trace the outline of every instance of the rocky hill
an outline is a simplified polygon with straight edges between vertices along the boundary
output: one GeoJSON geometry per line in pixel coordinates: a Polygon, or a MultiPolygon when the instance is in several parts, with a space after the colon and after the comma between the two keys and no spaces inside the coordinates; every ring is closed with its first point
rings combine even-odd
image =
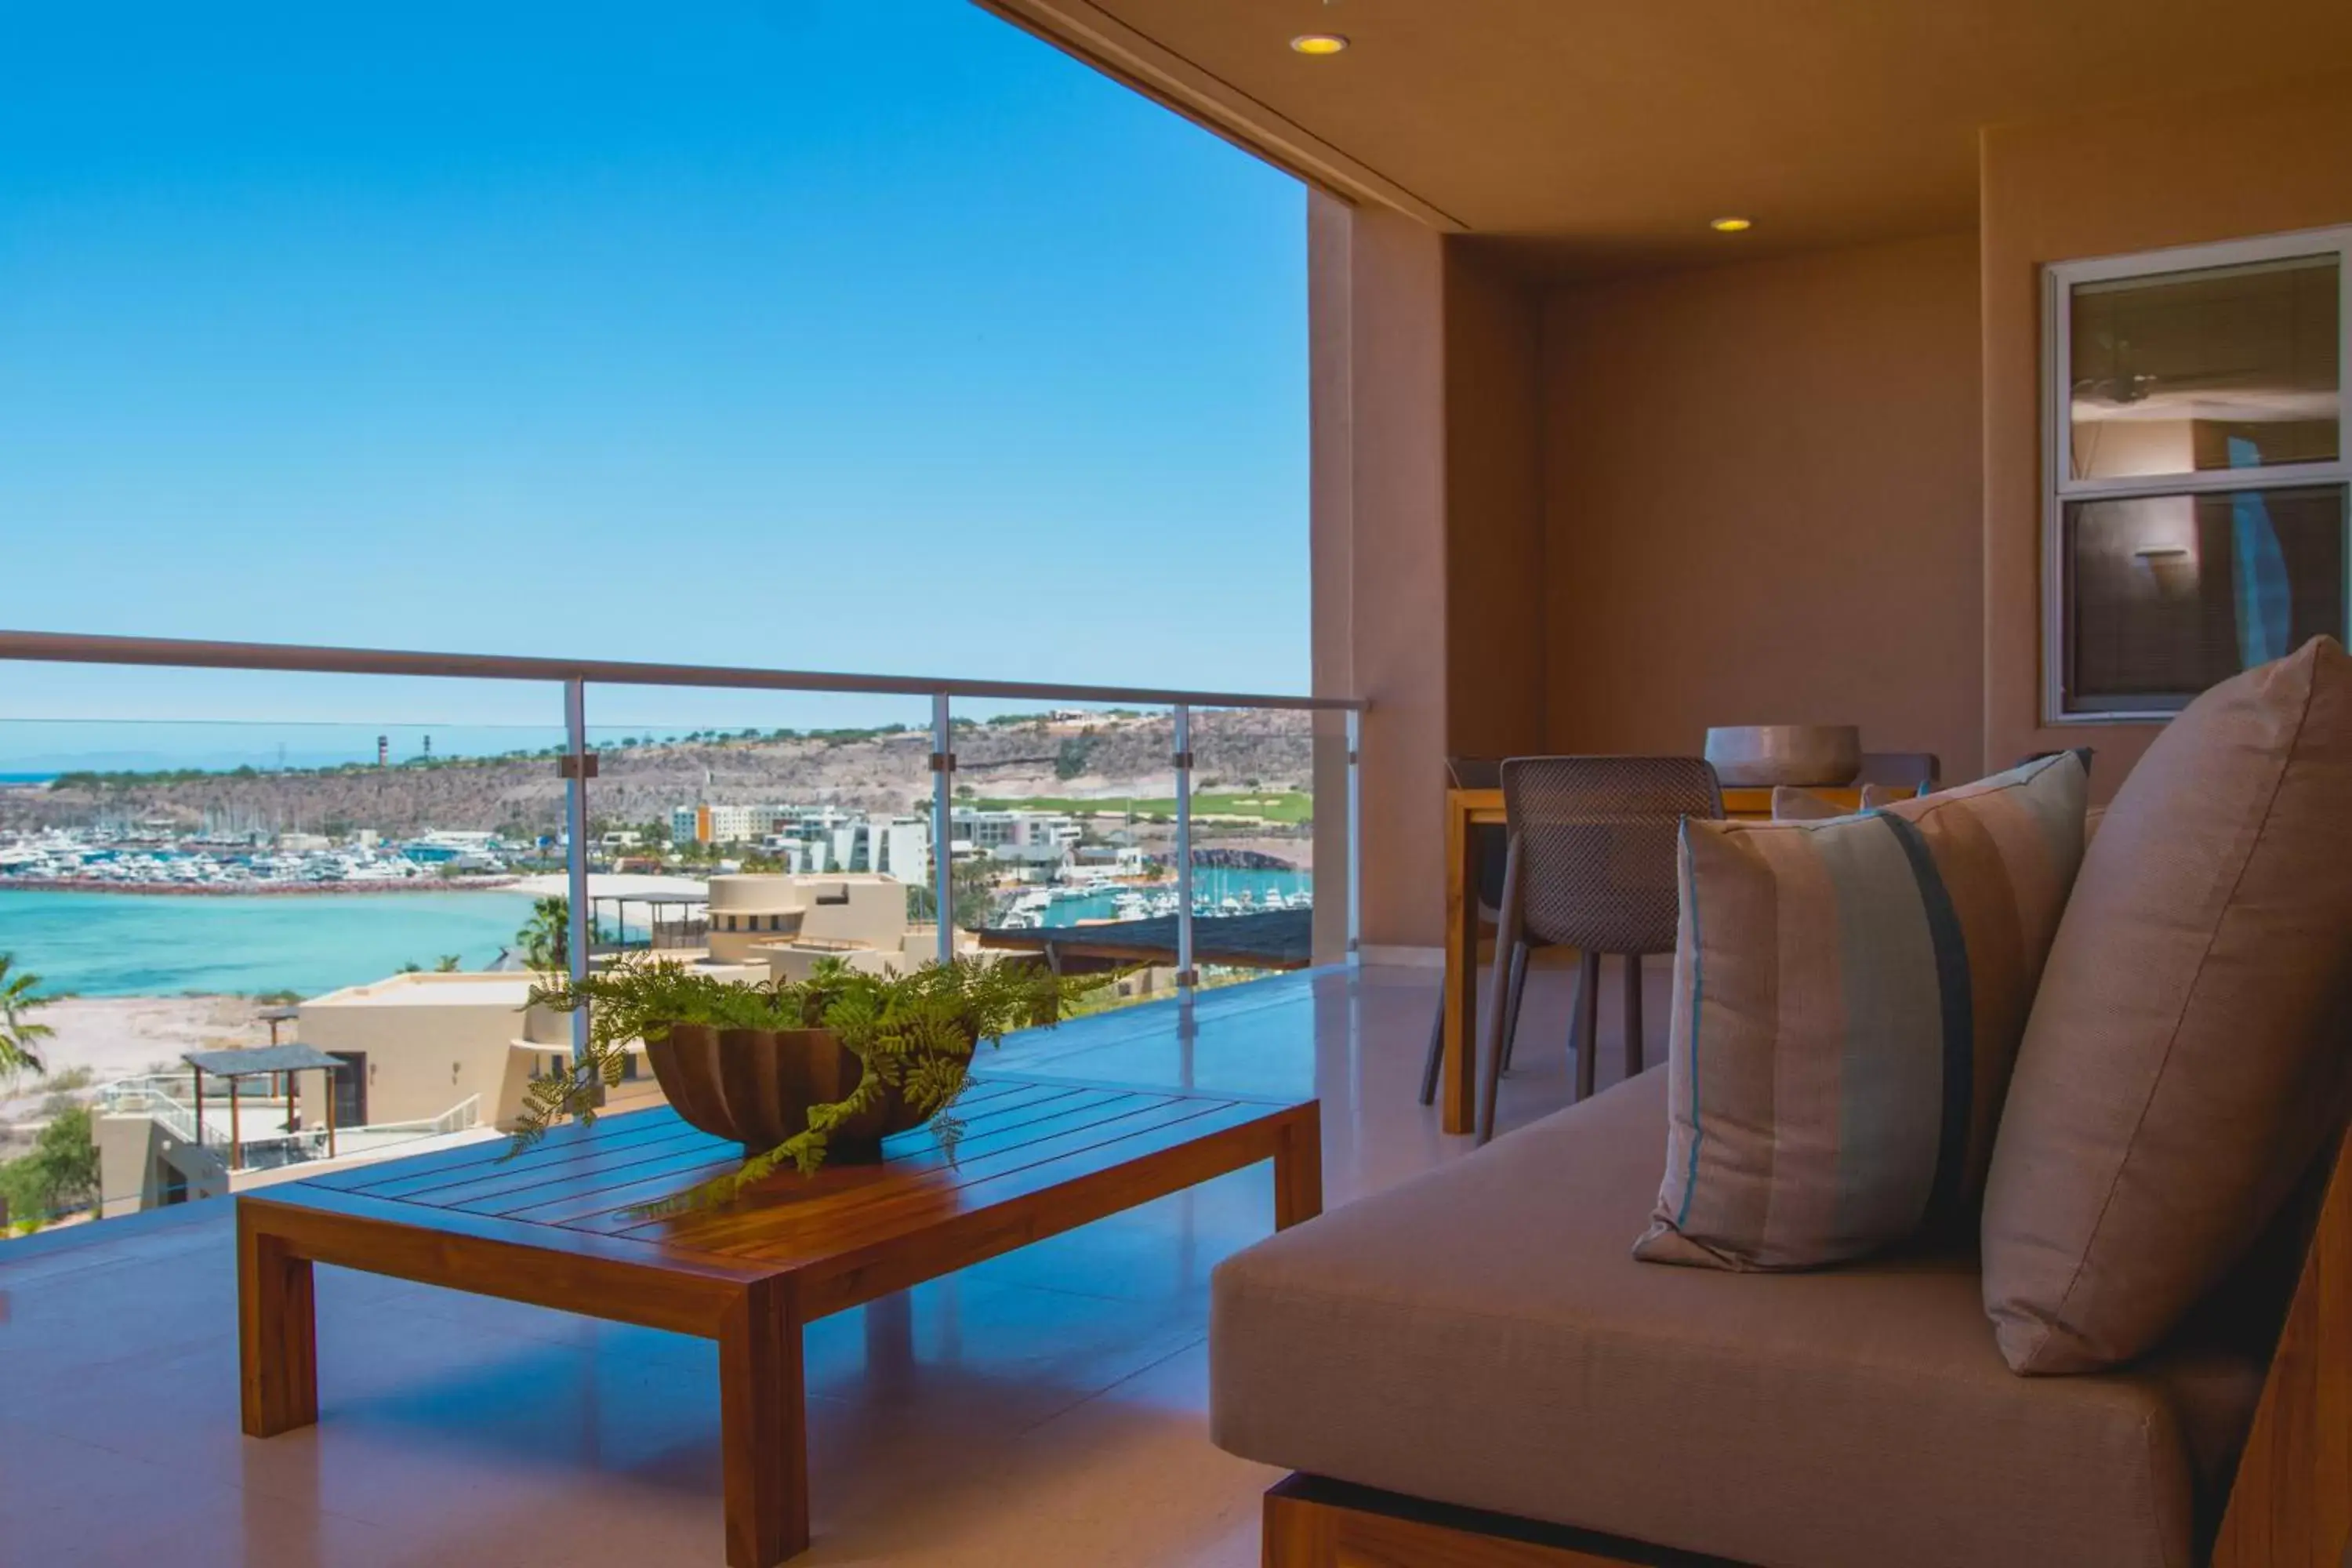
{"type": "MultiPolygon", "coordinates": [[[[410,762],[389,767],[161,774],[68,775],[48,785],[0,788],[0,830],[165,819],[190,830],[209,825],[338,833],[363,827],[399,837],[432,828],[492,830],[520,837],[554,830],[562,821],[564,784],[551,755],[410,762]]],[[[627,825],[664,817],[679,804],[835,804],[863,809],[906,811],[929,801],[930,736],[920,730],[653,741],[603,748],[590,799],[596,821],[627,825]]],[[[1040,718],[957,727],[958,786],[982,797],[1160,795],[1172,794],[1171,723],[1165,714],[1055,721],[1040,718]]],[[[1302,712],[1234,711],[1195,716],[1196,789],[1310,789],[1314,716],[1302,712]]]]}

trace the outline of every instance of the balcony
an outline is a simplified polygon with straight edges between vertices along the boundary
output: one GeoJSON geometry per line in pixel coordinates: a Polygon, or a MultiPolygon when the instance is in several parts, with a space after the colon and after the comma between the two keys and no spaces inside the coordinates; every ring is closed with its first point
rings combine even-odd
{"type": "MultiPolygon", "coordinates": [[[[144,1165],[72,1187],[0,1244],[0,1556],[40,1563],[809,1562],[1340,1565],[1507,1560],[2032,1566],[2352,1563],[2352,1156],[2317,1085],[2343,1060],[2345,708],[2315,699],[2271,773],[2226,789],[2178,759],[2147,768],[2215,683],[2352,628],[2352,13],[2311,0],[1809,9],[979,0],[980,5],[1303,182],[1305,299],[1224,321],[1297,331],[1305,410],[1315,698],[0,634],[0,676],[16,658],[155,672],[157,725],[217,721],[210,752],[246,760],[0,784],[0,897],[67,898],[79,938],[49,973],[57,1081],[8,1084],[2,1153],[136,1128],[144,1165]],[[604,1270],[669,1217],[608,1207],[601,1147],[486,1173],[533,1085],[574,1070],[593,1020],[530,1003],[604,964],[672,959],[698,981],[800,984],[938,959],[1117,973],[1059,1030],[1022,1032],[987,1067],[1039,1103],[1272,1097],[1281,1142],[1258,1163],[1061,1229],[859,1175],[771,1188],[700,1232],[668,1328],[530,1305],[604,1270]],[[1885,868],[1902,912],[1808,881],[1810,910],[1728,921],[1738,952],[1710,976],[1799,977],[1726,1050],[1748,1095],[1702,1131],[1693,821],[1679,806],[1675,937],[1633,943],[1539,931],[1523,1006],[1482,953],[1483,905],[1525,914],[1500,791],[1441,784],[1457,760],[1569,755],[1693,761],[1715,728],[1831,721],[1964,785],[2023,758],[2088,775],[2039,818],[2060,861],[1957,900],[1927,860],[1885,868]],[[488,1189],[410,1261],[450,1277],[518,1245],[514,1214],[562,1210],[563,1245],[467,1294],[341,1268],[267,1217],[386,1222],[369,1182],[488,1189]],[[342,1065],[238,1131],[166,1081],[184,1046],[257,1045],[266,1008],[342,1065]],[[1684,1236],[1705,1257],[1631,1252],[1698,1184],[1703,1142],[1736,1184],[1763,1169],[1792,1177],[1736,1207],[1836,1246],[1760,1255],[1684,1236]],[[904,1256],[860,1232],[804,1292],[788,1221],[939,1215],[964,1251],[901,1289],[904,1256]],[[88,984],[74,966],[127,965],[132,890],[219,915],[142,990],[88,984]],[[327,696],[278,712],[178,712],[163,674],[175,665],[318,681],[327,696]],[[1854,1249],[1845,1227],[1867,1176],[1933,1164],[1934,1213],[1854,1249]],[[1977,1195],[2007,1163],[2012,1250],[2059,1279],[2000,1303],[1977,1195]],[[1971,970],[1969,912],[2032,912],[2036,935],[1971,970]],[[2147,1131],[2073,1181],[2082,1126],[2147,1131]],[[2106,1294],[2126,1329],[2099,1341],[2074,1286],[2106,1294]],[[1322,1184],[1293,1180],[1313,1095],[1322,1184]],[[425,689],[467,693],[458,724],[423,723],[425,689]],[[375,921],[366,968],[320,952],[375,921]],[[331,1115],[362,1146],[322,1162],[318,1130],[331,1115]],[[2182,1059],[2210,1075],[2147,1115],[2182,1059]],[[1211,1272],[1280,1226],[1223,1279],[1213,1356],[1211,1272]]],[[[655,524],[679,606],[780,580],[785,605],[867,608],[930,573],[992,637],[1004,603],[1080,606],[1090,656],[1205,602],[1216,617],[1279,545],[1183,549],[1181,517],[1060,552],[1108,566],[1096,584],[1032,592],[1014,552],[912,548],[834,598],[799,539],[655,524]]],[[[953,377],[953,396],[894,400],[886,462],[950,474],[1058,465],[1082,448],[990,374],[953,377]]],[[[615,1187],[659,1187],[715,1160],[624,1048],[607,1109],[648,1108],[615,1187]]],[[[1101,407],[1139,428],[1129,322],[1183,330],[1150,268],[1104,266],[1101,407]]],[[[907,363],[964,338],[1013,340],[961,287],[899,289],[968,313],[908,332],[907,363]]],[[[1187,439],[1118,469],[1126,490],[1214,497],[1187,439]]],[[[1036,209],[1180,208],[1140,164],[1036,209]]],[[[582,565],[629,572],[556,534],[545,598],[594,631],[582,565]]],[[[1008,1187],[1062,1153],[991,1149],[1008,1187]]],[[[1853,797],[1853,837],[1914,819],[1853,797]]]]}
{"type": "MultiPolygon", "coordinates": [[[[501,1561],[593,1564],[718,1561],[721,1484],[715,1354],[709,1342],[331,1269],[320,1273],[320,1424],[264,1442],[239,1436],[235,1268],[230,1205],[211,1203],[70,1229],[0,1247],[0,1358],[11,1392],[0,1419],[0,1533],[10,1561],[62,1564],[142,1560],[309,1565],[501,1561]]],[[[806,1331],[815,1544],[805,1562],[1047,1562],[1184,1566],[1256,1563],[1259,1496],[1274,1473],[1218,1453],[1206,1439],[1206,1275],[1216,1261],[1269,1230],[1269,1187],[1262,1168],[1233,1175],[814,1325],[806,1331]]],[[[982,1067],[1076,1080],[1320,1095],[1328,1205],[1392,1185],[1464,1151],[1414,1100],[1435,994],[1432,970],[1321,968],[1097,1016],[1010,1038],[982,1067]]],[[[1543,969],[1531,983],[1506,1121],[1513,1126],[1565,1102],[1570,1078],[1553,1042],[1567,1037],[1570,975],[1543,969]]]]}

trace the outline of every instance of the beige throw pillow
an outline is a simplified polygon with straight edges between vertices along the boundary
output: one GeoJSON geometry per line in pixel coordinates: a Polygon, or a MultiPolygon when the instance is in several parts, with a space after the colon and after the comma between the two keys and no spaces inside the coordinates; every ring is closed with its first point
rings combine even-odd
{"type": "Polygon", "coordinates": [[[1983,1290],[2004,1357],[2018,1373],[2072,1373],[2108,1366],[2150,1350],[2239,1260],[2341,1121],[2352,1057],[2352,658],[2325,637],[2208,691],[2173,721],[2124,783],[2090,845],[2040,984],[2000,1124],[1982,1215],[1983,1290]]]}
{"type": "Polygon", "coordinates": [[[1972,1226],[2011,1063],[2081,853],[2087,777],[2079,756],[2065,752],[1963,787],[1864,814],[1801,823],[1685,822],[1681,849],[1681,910],[1669,1040],[1669,1158],[1652,1226],[1634,1247],[1643,1260],[1745,1270],[1811,1268],[1864,1255],[1929,1227],[1972,1226]]]}

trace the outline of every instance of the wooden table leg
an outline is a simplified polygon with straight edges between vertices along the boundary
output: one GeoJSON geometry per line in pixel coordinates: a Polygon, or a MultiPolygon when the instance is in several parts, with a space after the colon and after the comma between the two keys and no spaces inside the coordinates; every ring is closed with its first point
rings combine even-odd
{"type": "Polygon", "coordinates": [[[237,1216],[238,1249],[242,1430],[248,1436],[266,1438],[317,1421],[317,1405],[314,1288],[311,1260],[295,1255],[285,1239],[258,1228],[249,1211],[240,1206],[237,1216]]]}
{"type": "Polygon", "coordinates": [[[805,1550],[809,1542],[804,1396],[801,1330],[797,1304],[788,1285],[771,1280],[746,1285],[724,1313],[719,1339],[719,1356],[726,1547],[729,1568],[767,1568],[805,1550]]]}
{"type": "Polygon", "coordinates": [[[1475,1130],[1475,1072],[1469,1055],[1475,1042],[1478,989],[1477,959],[1479,867],[1476,862],[1478,836],[1471,829],[1466,808],[1449,797],[1446,825],[1446,926],[1444,977],[1444,1028],[1440,1103],[1443,1131],[1465,1134],[1475,1130]]]}
{"type": "Polygon", "coordinates": [[[1306,1106],[1301,1113],[1282,1125],[1275,1160],[1276,1227],[1282,1230],[1322,1213],[1322,1181],[1319,1101],[1306,1106]]]}

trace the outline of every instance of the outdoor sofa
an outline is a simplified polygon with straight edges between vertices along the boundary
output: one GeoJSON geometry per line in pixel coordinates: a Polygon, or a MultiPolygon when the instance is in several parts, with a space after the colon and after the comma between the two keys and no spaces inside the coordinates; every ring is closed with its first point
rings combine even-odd
{"type": "MultiPolygon", "coordinates": [[[[1265,1560],[1270,1568],[1575,1568],[1576,1564],[1730,1563],[1805,1568],[2186,1568],[2198,1563],[2333,1568],[2352,1559],[2352,1159],[2342,1155],[2341,1093],[2274,1093],[2263,1117],[2233,1112],[2231,1094],[2263,1074],[2279,1037],[2337,1086],[2352,1052],[2351,666],[2331,642],[2276,668],[2318,675],[2300,692],[2245,677],[2256,700],[2200,754],[2187,715],[2111,809],[2074,886],[2058,946],[2146,923],[2177,942],[2187,900],[2097,900],[2148,868],[2229,907],[2236,926],[2194,936],[2185,960],[2091,979],[2121,1000],[2075,1016],[2058,1039],[2091,1041],[2166,973],[2225,973],[2229,1005],[2206,1008],[2207,1078],[2172,1105],[2188,1138],[2149,1145],[2158,1091],[2124,1093],[2127,1158],[2186,1194],[2136,1237],[2136,1263],[2176,1261],[2201,1199],[2227,1186],[2222,1135],[2284,1166],[2284,1201],[2219,1205],[2218,1288],[2195,1287],[2147,1338],[2156,1347],[2105,1371],[2021,1376],[1995,1341],[1975,1226],[1807,1272],[1746,1272],[1638,1261],[1632,1252],[1660,1201],[1672,1072],[1656,1067],[1407,1184],[1328,1212],[1228,1258],[1213,1276],[1212,1435],[1230,1453],[1295,1472],[1266,1495],[1265,1560]],[[2205,861],[2183,825],[2235,799],[2247,820],[2205,861]],[[2273,998],[2301,998],[2292,1031],[2260,1016],[2273,998]]],[[[2106,1224],[2120,1188],[2093,1189],[2088,1206],[2106,1224]]],[[[2004,1135],[2028,1093],[2023,1068],[2009,1090],[2004,1135]]],[[[2052,1006],[2054,956],[2036,1003],[2036,1027],[2052,1006]]],[[[2179,1034],[2156,1043],[2178,1062],[2179,1034]]]]}

